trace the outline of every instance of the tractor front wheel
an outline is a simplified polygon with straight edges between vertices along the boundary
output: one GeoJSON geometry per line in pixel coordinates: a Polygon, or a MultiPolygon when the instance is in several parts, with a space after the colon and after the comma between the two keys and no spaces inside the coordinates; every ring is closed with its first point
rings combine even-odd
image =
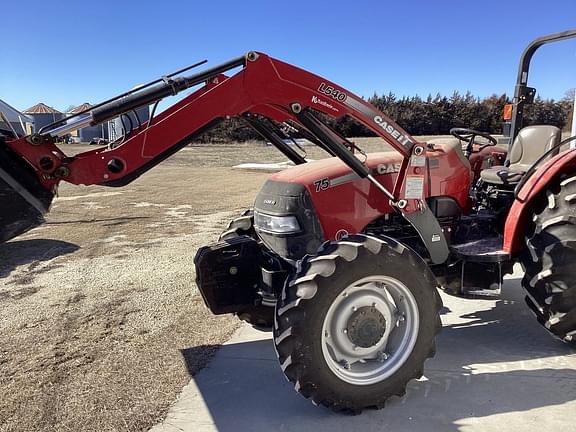
{"type": "Polygon", "coordinates": [[[294,276],[287,283],[277,304],[274,334],[274,341],[283,372],[299,393],[313,401],[339,412],[358,413],[368,407],[382,408],[388,398],[394,395],[402,396],[409,381],[422,376],[424,361],[435,354],[435,337],[441,326],[439,315],[441,304],[434,277],[420,257],[410,249],[393,240],[357,235],[338,242],[326,242],[316,256],[304,258],[294,276]]]}
{"type": "Polygon", "coordinates": [[[576,180],[576,176],[570,176],[546,191],[546,196],[539,211],[533,217],[533,230],[526,238],[528,252],[522,261],[525,272],[522,283],[527,295],[526,302],[542,325],[555,336],[566,342],[576,343],[576,180]]]}

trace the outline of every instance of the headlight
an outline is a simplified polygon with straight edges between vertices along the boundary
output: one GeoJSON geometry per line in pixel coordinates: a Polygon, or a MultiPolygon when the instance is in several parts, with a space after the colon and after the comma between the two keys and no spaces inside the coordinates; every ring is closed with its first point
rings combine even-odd
{"type": "Polygon", "coordinates": [[[257,212],[255,212],[254,215],[255,227],[263,231],[274,233],[283,234],[293,233],[301,231],[301,229],[297,219],[295,216],[274,216],[257,212]]]}

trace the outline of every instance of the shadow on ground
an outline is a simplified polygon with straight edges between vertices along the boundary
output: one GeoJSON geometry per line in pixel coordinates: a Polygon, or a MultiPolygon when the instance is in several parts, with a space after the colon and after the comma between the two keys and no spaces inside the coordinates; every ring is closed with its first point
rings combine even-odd
{"type": "MultiPolygon", "coordinates": [[[[462,299],[445,299],[456,318],[446,325],[438,340],[438,355],[426,363],[426,378],[410,383],[405,398],[392,398],[383,411],[365,411],[362,415],[353,417],[334,414],[323,408],[317,408],[295,393],[281,373],[271,342],[266,334],[256,335],[260,340],[224,345],[214,359],[193,381],[201,396],[186,404],[185,412],[209,411],[206,421],[197,423],[189,430],[312,431],[437,431],[490,430],[496,427],[506,430],[530,430],[535,425],[549,424],[546,416],[550,417],[551,424],[567,430],[572,423],[572,408],[563,405],[576,399],[576,359],[571,348],[553,339],[536,322],[525,306],[519,289],[509,290],[492,308],[481,302],[472,304],[486,309],[472,312],[462,299]]],[[[172,424],[169,415],[164,425],[170,431],[172,424]]],[[[176,417],[183,413],[176,411],[176,417]]]]}
{"type": "Polygon", "coordinates": [[[20,266],[30,264],[35,267],[42,262],[77,251],[80,247],[75,244],[63,241],[47,239],[32,239],[28,240],[18,240],[0,244],[0,278],[4,278],[9,276],[13,270],[20,266]]]}
{"type": "Polygon", "coordinates": [[[222,348],[222,345],[201,345],[199,346],[183,349],[182,348],[181,352],[188,374],[192,377],[201,369],[206,365],[217,351],[222,348]]]}

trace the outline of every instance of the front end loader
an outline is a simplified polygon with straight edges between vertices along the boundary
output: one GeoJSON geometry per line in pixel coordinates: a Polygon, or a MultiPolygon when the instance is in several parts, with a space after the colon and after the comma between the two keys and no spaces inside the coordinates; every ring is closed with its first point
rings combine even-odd
{"type": "Polygon", "coordinates": [[[216,314],[232,313],[257,326],[272,327],[274,344],[283,373],[301,395],[336,411],[357,413],[368,407],[382,408],[390,397],[403,395],[409,380],[422,376],[425,360],[435,354],[435,337],[441,328],[439,288],[460,296],[499,295],[503,276],[518,261],[526,268],[523,284],[531,310],[550,332],[567,343],[576,339],[576,149],[566,148],[575,137],[562,141],[559,129],[545,125],[522,127],[522,111],[535,92],[527,87],[529,61],[535,50],[545,43],[576,37],[576,29],[535,40],[522,56],[515,95],[512,135],[508,148],[498,146],[496,139],[487,133],[470,129],[452,129],[452,138],[420,142],[362,98],[325,79],[256,51],[189,76],[171,75],[43,128],[31,136],[19,137],[6,130],[0,140],[0,214],[2,224],[0,238],[3,242],[41,223],[60,181],[118,187],[128,184],[226,117],[241,117],[296,165],[270,177],[255,199],[254,206],[231,222],[217,241],[200,249],[195,258],[197,285],[209,309],[216,314]],[[57,138],[83,126],[98,124],[189,88],[195,91],[164,112],[126,128],[123,138],[107,147],[67,157],[55,144],[57,138]],[[345,118],[360,124],[388,143],[395,151],[367,154],[329,125],[327,118],[345,118]],[[311,162],[286,140],[302,136],[328,153],[326,159],[311,162]]]}
{"type": "Polygon", "coordinates": [[[49,210],[54,195],[53,190],[46,189],[39,180],[36,171],[5,144],[6,136],[0,135],[0,238],[0,242],[4,242],[25,232],[39,225],[44,222],[44,216],[49,210]]]}

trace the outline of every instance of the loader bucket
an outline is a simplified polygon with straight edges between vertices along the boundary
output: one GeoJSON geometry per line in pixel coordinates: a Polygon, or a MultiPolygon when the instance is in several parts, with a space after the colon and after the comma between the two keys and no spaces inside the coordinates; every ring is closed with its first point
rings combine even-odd
{"type": "Polygon", "coordinates": [[[6,146],[0,136],[0,243],[7,241],[39,225],[44,222],[44,214],[48,212],[54,194],[42,186],[34,170],[21,158],[6,146]]]}

